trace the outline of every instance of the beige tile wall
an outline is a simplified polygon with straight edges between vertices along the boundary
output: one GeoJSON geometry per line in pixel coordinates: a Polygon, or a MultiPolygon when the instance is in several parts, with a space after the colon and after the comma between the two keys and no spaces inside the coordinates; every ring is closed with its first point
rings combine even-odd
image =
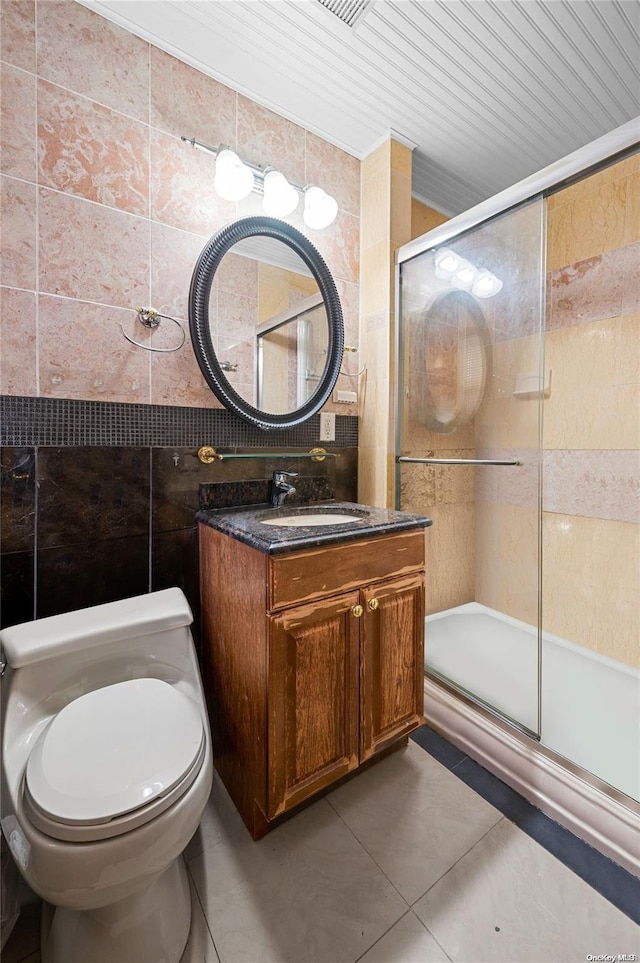
{"type": "Polygon", "coordinates": [[[545,512],[543,516],[543,629],[629,665],[640,668],[640,607],[638,595],[640,582],[640,527],[636,524],[571,515],[545,512]]]}
{"type": "MultiPolygon", "coordinates": [[[[182,133],[211,144],[227,143],[254,164],[276,166],[299,184],[317,183],[339,200],[337,221],[323,232],[306,231],[299,210],[287,220],[311,239],[334,275],[343,306],[347,344],[359,345],[360,161],[71,0],[14,0],[1,3],[2,37],[0,56],[2,111],[0,186],[3,222],[0,393],[100,400],[203,406],[219,405],[201,375],[188,338],[182,351],[151,356],[125,342],[118,324],[139,341],[146,336],[132,308],[148,304],[186,323],[189,285],[194,264],[208,237],[237,217],[263,213],[256,194],[237,204],[220,200],[213,190],[214,159],[180,142],[182,133]]],[[[167,321],[152,337],[157,347],[175,344],[173,326],[167,321]]],[[[347,356],[344,370],[358,371],[358,355],[347,356]]],[[[356,405],[327,406],[343,414],[357,414],[356,405]]],[[[339,387],[352,388],[352,377],[340,376],[339,387]]]]}
{"type": "MultiPolygon", "coordinates": [[[[433,526],[425,531],[427,567],[426,594],[426,610],[428,614],[471,601],[474,596],[475,534],[474,485],[474,468],[418,465],[403,466],[401,478],[401,505],[404,510],[428,515],[433,521],[433,526]]],[[[471,458],[475,452],[463,449],[437,450],[437,457],[471,458]]]]}
{"type": "Polygon", "coordinates": [[[476,515],[476,542],[475,599],[481,603],[535,626],[538,621],[538,601],[539,513],[537,509],[502,503],[497,504],[477,502],[475,507],[476,515]]]}
{"type": "Polygon", "coordinates": [[[640,666],[639,586],[640,526],[620,517],[633,518],[640,498],[640,319],[638,304],[640,264],[640,153],[584,179],[549,199],[549,296],[544,364],[552,370],[551,396],[544,403],[544,449],[554,456],[545,475],[547,493],[543,518],[543,627],[548,631],[630,665],[640,666]],[[581,498],[562,486],[580,486],[581,498]]]}
{"type": "Polygon", "coordinates": [[[364,503],[393,507],[395,498],[395,473],[393,427],[393,406],[395,394],[394,365],[394,259],[396,249],[411,238],[411,150],[395,141],[387,140],[362,161],[361,304],[361,323],[360,360],[366,371],[359,384],[360,425],[359,444],[359,500],[364,503]]]}
{"type": "Polygon", "coordinates": [[[412,198],[411,205],[411,239],[419,237],[448,220],[448,216],[437,211],[426,205],[415,198],[412,198]]]}
{"type": "Polygon", "coordinates": [[[550,449],[638,449],[640,440],[640,362],[639,351],[640,313],[629,314],[546,332],[545,340],[545,365],[552,370],[552,391],[544,406],[544,447],[550,449]]]}
{"type": "Polygon", "coordinates": [[[540,334],[494,342],[492,346],[492,377],[488,384],[484,400],[475,418],[475,439],[478,447],[509,450],[513,448],[534,448],[538,446],[538,415],[539,401],[535,398],[514,398],[513,392],[516,386],[516,376],[520,373],[537,373],[539,369],[540,334]]]}
{"type": "Polygon", "coordinates": [[[635,154],[594,174],[548,198],[548,239],[547,268],[551,271],[621,248],[639,239],[640,229],[640,154],[635,154]]]}

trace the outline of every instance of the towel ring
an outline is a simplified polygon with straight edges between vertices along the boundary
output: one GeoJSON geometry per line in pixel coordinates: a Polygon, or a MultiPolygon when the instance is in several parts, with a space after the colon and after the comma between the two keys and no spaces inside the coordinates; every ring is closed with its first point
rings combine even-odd
{"type": "Polygon", "coordinates": [[[124,329],[122,323],[120,323],[120,328],[123,335],[127,341],[136,346],[148,351],[159,353],[170,353],[178,350],[184,345],[186,338],[186,333],[182,324],[175,318],[158,313],[153,307],[137,307],[135,310],[141,323],[149,329],[156,329],[160,324],[160,319],[163,318],[173,321],[179,328],[182,334],[182,340],[177,346],[168,348],[160,348],[140,343],[129,336],[124,329]]]}

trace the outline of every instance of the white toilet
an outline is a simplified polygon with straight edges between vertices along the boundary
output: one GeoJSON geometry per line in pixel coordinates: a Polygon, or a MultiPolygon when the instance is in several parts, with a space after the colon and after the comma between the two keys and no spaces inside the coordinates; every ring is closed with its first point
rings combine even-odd
{"type": "Polygon", "coordinates": [[[0,631],[0,642],[7,666],[2,679],[2,829],[25,881],[55,909],[42,934],[42,963],[178,963],[187,942],[191,915],[190,893],[182,853],[197,828],[210,793],[213,769],[208,719],[190,627],[193,617],[182,591],[176,588],[17,625],[0,631]]]}

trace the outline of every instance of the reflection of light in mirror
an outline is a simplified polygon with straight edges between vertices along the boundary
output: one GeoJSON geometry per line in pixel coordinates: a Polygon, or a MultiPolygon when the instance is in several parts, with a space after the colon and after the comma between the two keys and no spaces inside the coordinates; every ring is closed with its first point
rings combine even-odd
{"type": "Polygon", "coordinates": [[[455,273],[454,277],[455,281],[459,287],[467,290],[471,287],[475,274],[475,269],[468,261],[462,261],[455,273]]]}
{"type": "Polygon", "coordinates": [[[465,290],[470,290],[473,295],[480,298],[487,298],[499,293],[503,286],[503,282],[489,271],[478,268],[449,249],[444,248],[437,251],[435,255],[435,275],[440,279],[448,280],[451,286],[465,290]]]}
{"type": "Polygon", "coordinates": [[[453,252],[448,249],[441,249],[436,253],[435,260],[436,269],[435,272],[437,277],[442,278],[448,278],[455,272],[460,264],[460,258],[453,252]]]}
{"type": "Polygon", "coordinates": [[[490,272],[485,270],[478,273],[472,285],[471,290],[472,294],[478,297],[483,298],[490,297],[498,293],[503,288],[503,282],[490,272]]]}

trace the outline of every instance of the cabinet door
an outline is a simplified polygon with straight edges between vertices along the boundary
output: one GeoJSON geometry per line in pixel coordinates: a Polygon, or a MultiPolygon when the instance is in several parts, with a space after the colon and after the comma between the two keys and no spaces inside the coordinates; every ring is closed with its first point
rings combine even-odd
{"type": "Polygon", "coordinates": [[[362,590],[364,613],[362,621],[361,660],[361,726],[360,757],[363,761],[424,722],[424,578],[422,573],[371,585],[362,590]]]}
{"type": "Polygon", "coordinates": [[[359,602],[359,593],[353,592],[341,596],[296,607],[276,616],[269,617],[268,726],[268,819],[290,808],[358,766],[359,682],[359,627],[362,620],[351,612],[359,602]]]}

